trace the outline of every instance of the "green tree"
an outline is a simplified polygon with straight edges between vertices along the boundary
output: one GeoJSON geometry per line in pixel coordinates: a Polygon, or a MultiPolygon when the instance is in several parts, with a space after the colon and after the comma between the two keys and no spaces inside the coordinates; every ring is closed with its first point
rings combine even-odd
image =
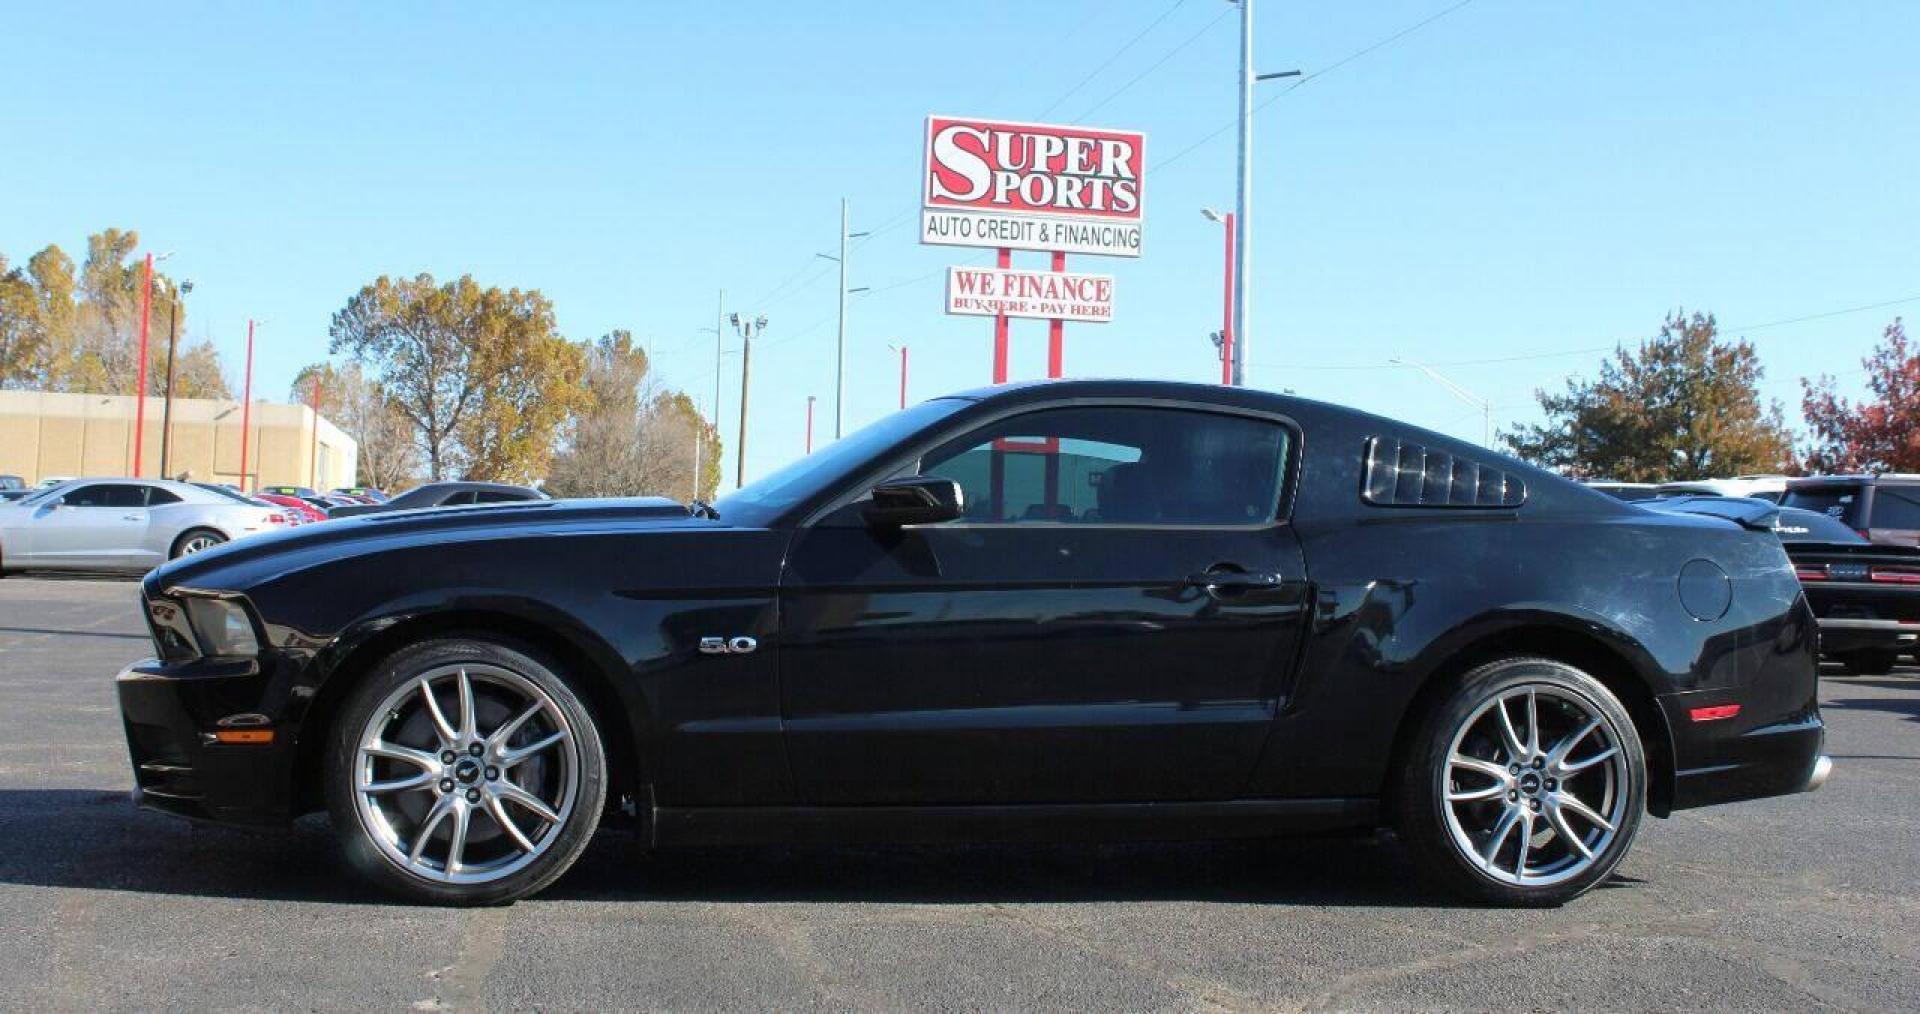
{"type": "Polygon", "coordinates": [[[547,488],[560,496],[613,496],[652,495],[711,498],[717,485],[721,449],[715,428],[705,421],[685,393],[660,390],[651,381],[646,353],[636,345],[629,331],[612,332],[585,347],[586,368],[583,384],[591,399],[569,421],[566,446],[555,458],[547,488]],[[699,455],[700,488],[695,490],[695,456],[699,455]]]}
{"type": "Polygon", "coordinates": [[[1631,351],[1621,348],[1602,364],[1598,381],[1569,378],[1564,394],[1536,393],[1547,420],[1504,436],[1522,459],[1578,477],[1650,482],[1687,480],[1784,470],[1792,465],[1791,441],[1778,402],[1763,403],[1755,390],[1764,373],[1753,347],[1744,340],[1721,341],[1713,315],[1679,312],[1667,317],[1658,335],[1631,351]]]}
{"type": "Polygon", "coordinates": [[[550,461],[558,431],[571,412],[588,398],[579,382],[584,363],[580,348],[556,333],[551,303],[539,291],[482,287],[469,276],[441,285],[425,272],[411,279],[380,278],[362,289],[331,319],[331,352],[353,355],[415,428],[431,479],[462,473],[470,477],[526,481],[542,476],[550,461]]]}

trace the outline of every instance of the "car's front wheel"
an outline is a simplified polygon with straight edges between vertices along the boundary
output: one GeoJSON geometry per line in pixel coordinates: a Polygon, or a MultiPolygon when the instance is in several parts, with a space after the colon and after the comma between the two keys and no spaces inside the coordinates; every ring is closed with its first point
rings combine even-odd
{"type": "Polygon", "coordinates": [[[1478,667],[1421,719],[1396,794],[1398,828],[1422,867],[1442,884],[1469,897],[1506,905],[1545,906],[1562,904],[1603,881],[1627,853],[1640,821],[1646,792],[1646,764],[1642,745],[1625,707],[1601,682],[1571,666],[1543,658],[1504,659],[1478,667]]]}
{"type": "Polygon", "coordinates": [[[531,649],[477,638],[452,638],[422,642],[393,654],[355,688],[332,729],[326,765],[328,808],[351,862],[382,885],[408,897],[443,904],[479,905],[509,902],[536,892],[558,878],[583,852],[598,823],[606,796],[605,758],[598,731],[588,710],[553,663],[531,649]]]}

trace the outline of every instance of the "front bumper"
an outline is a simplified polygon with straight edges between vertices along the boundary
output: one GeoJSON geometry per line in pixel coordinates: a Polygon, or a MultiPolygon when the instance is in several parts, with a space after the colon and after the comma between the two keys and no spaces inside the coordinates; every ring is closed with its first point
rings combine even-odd
{"type": "Polygon", "coordinates": [[[268,678],[253,660],[198,660],[174,665],[150,658],[128,666],[116,676],[116,688],[133,767],[135,801],[143,807],[191,818],[246,824],[275,824],[289,820],[294,748],[289,736],[281,734],[259,713],[268,678]],[[270,742],[237,744],[218,742],[218,733],[235,728],[275,732],[270,742]]]}

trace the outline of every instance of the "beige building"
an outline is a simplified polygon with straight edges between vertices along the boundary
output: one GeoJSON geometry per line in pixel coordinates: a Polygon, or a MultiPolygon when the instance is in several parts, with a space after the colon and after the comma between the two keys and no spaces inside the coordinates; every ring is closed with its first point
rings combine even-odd
{"type": "MultiPolygon", "coordinates": [[[[172,442],[168,459],[168,477],[236,484],[250,490],[263,485],[301,485],[323,490],[356,484],[357,442],[306,406],[256,401],[249,416],[245,475],[241,465],[242,407],[237,401],[175,399],[171,415],[172,442]]],[[[133,473],[136,398],[125,396],[0,390],[0,473],[22,476],[30,485],[49,477],[126,476],[133,473]]],[[[161,478],[163,398],[148,397],[145,411],[141,471],[143,477],[161,478]]]]}

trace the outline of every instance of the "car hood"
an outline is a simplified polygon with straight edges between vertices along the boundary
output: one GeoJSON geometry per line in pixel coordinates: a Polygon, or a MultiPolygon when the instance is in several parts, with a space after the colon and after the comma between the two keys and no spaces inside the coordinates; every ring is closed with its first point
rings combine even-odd
{"type": "Polygon", "coordinates": [[[447,541],[529,534],[599,526],[724,527],[717,522],[693,517],[683,504],[664,497],[525,501],[489,505],[392,511],[306,524],[288,530],[241,539],[169,563],[149,574],[146,584],[149,591],[174,586],[229,588],[246,586],[255,577],[296,569],[311,560],[332,560],[399,547],[447,541]]]}

